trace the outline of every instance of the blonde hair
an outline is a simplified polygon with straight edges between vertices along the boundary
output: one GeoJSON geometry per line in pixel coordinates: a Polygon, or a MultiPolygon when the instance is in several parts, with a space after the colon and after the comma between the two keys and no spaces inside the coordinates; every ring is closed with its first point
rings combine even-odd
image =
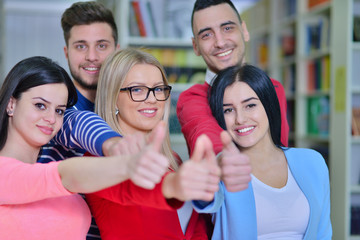
{"type": "MultiPolygon", "coordinates": [[[[127,48],[116,51],[107,57],[107,58],[102,65],[100,72],[95,102],[95,112],[107,122],[112,129],[124,135],[117,120],[116,113],[116,103],[121,89],[128,73],[133,66],[137,64],[149,64],[156,67],[160,70],[165,85],[168,85],[168,81],[163,67],[155,57],[148,53],[138,49],[131,48],[127,48]]],[[[167,128],[166,136],[162,146],[163,153],[170,161],[170,165],[175,171],[178,167],[178,164],[174,157],[170,144],[169,128],[167,128]]],[[[163,120],[168,123],[170,112],[170,98],[166,100],[163,120]]]]}

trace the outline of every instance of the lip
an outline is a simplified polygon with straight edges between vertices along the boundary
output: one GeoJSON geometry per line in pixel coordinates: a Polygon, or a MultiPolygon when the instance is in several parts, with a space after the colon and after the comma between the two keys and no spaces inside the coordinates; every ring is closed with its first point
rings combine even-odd
{"type": "Polygon", "coordinates": [[[215,56],[219,58],[224,58],[228,57],[232,54],[233,50],[234,49],[227,49],[229,50],[218,52],[219,53],[215,53],[215,56]]]}
{"type": "Polygon", "coordinates": [[[246,136],[251,134],[255,130],[255,126],[241,126],[243,127],[238,127],[234,129],[235,134],[239,136],[246,136]]]}
{"type": "Polygon", "coordinates": [[[37,128],[38,127],[40,131],[47,135],[52,135],[53,131],[53,128],[45,126],[39,126],[38,124],[37,128]]]}
{"type": "Polygon", "coordinates": [[[86,72],[90,74],[98,74],[100,71],[100,67],[98,66],[83,66],[82,69],[86,72]]]}
{"type": "Polygon", "coordinates": [[[142,109],[138,110],[139,113],[144,116],[147,117],[152,118],[150,117],[155,117],[157,113],[157,109],[155,108],[144,108],[146,109],[142,109]]]}

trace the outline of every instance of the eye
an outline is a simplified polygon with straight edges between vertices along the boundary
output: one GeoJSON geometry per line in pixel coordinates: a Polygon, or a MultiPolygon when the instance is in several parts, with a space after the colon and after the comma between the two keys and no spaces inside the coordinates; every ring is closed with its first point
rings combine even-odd
{"type": "Polygon", "coordinates": [[[201,35],[201,39],[205,40],[211,37],[213,35],[209,32],[207,32],[201,35]]]}
{"type": "Polygon", "coordinates": [[[107,48],[107,45],[105,44],[99,44],[98,47],[103,50],[107,48]]]}
{"type": "Polygon", "coordinates": [[[257,106],[257,104],[253,103],[249,104],[245,107],[248,108],[253,108],[257,106]]]}
{"type": "Polygon", "coordinates": [[[140,87],[133,87],[131,88],[131,92],[135,94],[140,94],[144,92],[145,91],[145,87],[144,87],[138,86],[140,87]]]}
{"type": "Polygon", "coordinates": [[[224,114],[230,113],[234,111],[233,108],[228,108],[224,109],[224,114]]]}
{"type": "Polygon", "coordinates": [[[82,44],[79,44],[74,47],[77,49],[82,50],[86,48],[86,45],[82,44]]]}
{"type": "Polygon", "coordinates": [[[225,27],[224,28],[225,31],[229,31],[235,28],[232,26],[227,26],[225,27]]]}
{"type": "Polygon", "coordinates": [[[45,110],[46,108],[46,106],[42,103],[35,103],[36,108],[40,109],[41,110],[45,110]]]}
{"type": "Polygon", "coordinates": [[[65,110],[63,109],[57,109],[55,110],[58,115],[63,116],[65,112],[65,110]]]}
{"type": "Polygon", "coordinates": [[[155,87],[154,91],[155,89],[155,93],[156,92],[160,93],[165,91],[165,88],[167,87],[163,86],[158,86],[160,87],[155,87]]]}

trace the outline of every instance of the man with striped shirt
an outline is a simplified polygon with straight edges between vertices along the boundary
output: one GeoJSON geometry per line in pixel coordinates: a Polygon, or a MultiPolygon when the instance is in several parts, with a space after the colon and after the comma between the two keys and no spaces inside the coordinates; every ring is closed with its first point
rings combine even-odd
{"type": "MultiPolygon", "coordinates": [[[[78,96],[78,100],[75,106],[65,112],[64,121],[62,128],[56,136],[46,145],[42,149],[38,161],[43,163],[53,161],[57,161],[76,156],[81,156],[87,151],[94,155],[111,155],[111,151],[117,151],[115,147],[121,138],[119,134],[111,129],[99,116],[94,113],[94,104],[98,79],[101,65],[107,56],[119,48],[117,28],[111,11],[95,1],[75,3],[63,13],[61,21],[66,44],[64,51],[78,96]]],[[[87,239],[100,239],[100,235],[96,226],[92,224],[87,239]]]]}

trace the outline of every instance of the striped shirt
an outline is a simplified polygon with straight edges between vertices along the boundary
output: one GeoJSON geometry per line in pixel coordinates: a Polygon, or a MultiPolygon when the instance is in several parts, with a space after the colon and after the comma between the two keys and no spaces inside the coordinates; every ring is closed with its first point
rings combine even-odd
{"type": "MultiPolygon", "coordinates": [[[[67,109],[64,115],[64,121],[61,129],[53,139],[41,149],[40,154],[38,158],[38,162],[45,163],[53,161],[59,161],[71,157],[82,156],[85,152],[89,152],[93,155],[103,156],[102,145],[107,139],[120,136],[117,132],[113,131],[103,119],[93,112],[94,110],[94,104],[87,99],[77,91],[78,97],[77,103],[71,108],[67,109]]],[[[91,226],[86,240],[100,239],[99,231],[93,219],[92,220],[91,226]]]]}

